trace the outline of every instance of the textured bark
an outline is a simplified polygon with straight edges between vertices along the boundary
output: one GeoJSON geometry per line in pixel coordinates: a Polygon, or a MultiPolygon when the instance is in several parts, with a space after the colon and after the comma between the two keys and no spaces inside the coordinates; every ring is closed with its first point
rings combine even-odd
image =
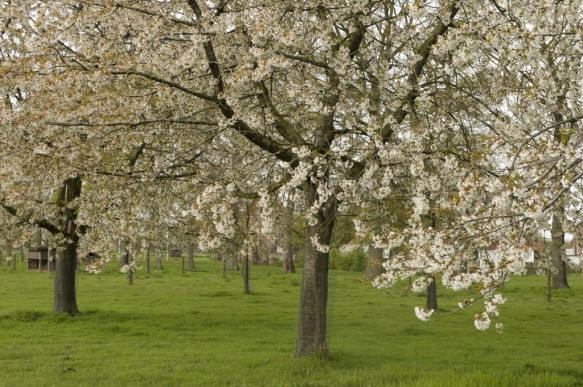
{"type": "Polygon", "coordinates": [[[427,289],[426,304],[426,309],[431,310],[437,310],[438,308],[437,293],[436,281],[434,276],[430,276],[432,280],[427,289]]]}
{"type": "Polygon", "coordinates": [[[225,258],[226,262],[227,270],[229,270],[234,271],[239,270],[237,254],[230,253],[228,258],[225,258]]]}
{"type": "Polygon", "coordinates": [[[551,229],[552,243],[551,241],[550,253],[553,264],[557,270],[552,277],[552,288],[556,289],[561,288],[569,288],[567,280],[567,270],[566,263],[563,259],[564,255],[564,236],[565,236],[559,214],[555,213],[553,217],[551,229]]]}
{"type": "Polygon", "coordinates": [[[189,242],[187,246],[187,270],[191,271],[194,270],[195,266],[194,261],[194,244],[193,242],[189,242]]]}
{"type": "MultiPolygon", "coordinates": [[[[321,357],[328,357],[328,350],[326,337],[328,286],[329,253],[320,252],[312,245],[312,239],[316,238],[321,245],[329,246],[332,234],[335,219],[336,205],[335,199],[331,198],[320,210],[317,215],[317,223],[311,227],[306,221],[305,254],[301,287],[298,328],[295,355],[299,356],[314,355],[321,357]]],[[[306,207],[311,207],[316,201],[317,197],[315,184],[305,184],[306,207]]]]}
{"type": "Polygon", "coordinates": [[[120,256],[120,262],[119,264],[120,268],[124,266],[129,264],[129,255],[127,251],[127,250],[124,249],[124,251],[120,256]]]}
{"type": "Polygon", "coordinates": [[[149,241],[148,243],[146,253],[146,273],[150,274],[150,255],[151,247],[149,241]]]}
{"type": "Polygon", "coordinates": [[[155,269],[159,270],[163,270],[162,259],[162,255],[161,251],[157,251],[154,265],[155,269]]]}
{"type": "Polygon", "coordinates": [[[63,216],[61,222],[62,231],[67,237],[68,242],[63,247],[56,261],[54,280],[54,296],[53,311],[56,313],[64,313],[75,315],[80,313],[77,305],[76,296],[76,283],[75,279],[77,266],[77,249],[79,237],[78,237],[75,224],[76,216],[76,211],[66,206],[69,203],[80,196],[81,192],[81,179],[78,177],[66,179],[58,195],[57,203],[62,209],[63,216]]]}
{"type": "Polygon", "coordinates": [[[285,217],[284,238],[284,242],[285,252],[283,262],[283,273],[295,273],[295,266],[293,256],[293,245],[292,240],[293,226],[293,222],[294,202],[289,199],[286,209],[285,217]]]}
{"type": "MultiPolygon", "coordinates": [[[[122,261],[125,261],[126,266],[127,265],[131,265],[132,261],[133,263],[133,258],[131,254],[127,248],[126,247],[124,253],[122,256],[122,261]]],[[[131,267],[127,272],[127,281],[128,285],[133,285],[134,276],[131,267]]]]}
{"type": "Polygon", "coordinates": [[[242,272],[243,280],[243,293],[246,294],[250,294],[249,271],[249,253],[246,253],[243,259],[243,268],[242,272]]]}
{"type": "Polygon", "coordinates": [[[383,265],[382,267],[383,257],[383,249],[374,247],[370,245],[367,252],[368,258],[367,264],[366,275],[367,279],[372,280],[385,272],[383,265]]]}

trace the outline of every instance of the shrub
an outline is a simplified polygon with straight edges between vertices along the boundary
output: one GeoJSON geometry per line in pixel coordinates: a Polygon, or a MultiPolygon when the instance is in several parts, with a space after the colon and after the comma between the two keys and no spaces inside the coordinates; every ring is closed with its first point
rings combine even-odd
{"type": "Polygon", "coordinates": [[[358,249],[350,252],[343,252],[337,248],[332,248],[330,251],[330,269],[336,270],[351,271],[356,271],[360,272],[365,270],[367,265],[367,255],[362,249],[358,249]]]}

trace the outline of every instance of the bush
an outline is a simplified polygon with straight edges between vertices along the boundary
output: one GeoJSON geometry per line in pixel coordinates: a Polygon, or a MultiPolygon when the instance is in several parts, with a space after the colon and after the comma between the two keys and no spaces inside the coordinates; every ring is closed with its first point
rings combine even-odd
{"type": "MultiPolygon", "coordinates": [[[[362,272],[366,270],[368,257],[366,253],[360,249],[349,252],[343,252],[337,248],[330,248],[329,267],[331,270],[352,271],[362,272]]],[[[295,254],[294,262],[296,269],[303,267],[304,257],[304,253],[302,249],[295,254]]]]}
{"type": "Polygon", "coordinates": [[[366,253],[362,249],[358,249],[350,252],[343,252],[335,247],[330,250],[330,269],[336,270],[351,271],[356,271],[361,272],[365,270],[367,266],[367,262],[368,258],[366,253]]]}

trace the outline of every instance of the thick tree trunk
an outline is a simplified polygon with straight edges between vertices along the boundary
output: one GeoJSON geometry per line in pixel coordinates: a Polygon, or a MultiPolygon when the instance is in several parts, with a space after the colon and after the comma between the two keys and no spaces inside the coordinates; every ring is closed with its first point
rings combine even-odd
{"type": "Polygon", "coordinates": [[[129,256],[128,252],[124,247],[124,251],[120,256],[120,262],[119,264],[120,268],[129,264],[129,256]]]}
{"type": "Polygon", "coordinates": [[[76,287],[77,251],[78,242],[79,238],[77,234],[75,222],[76,218],[76,213],[75,209],[69,208],[66,205],[81,195],[81,179],[78,177],[66,179],[59,193],[57,203],[62,208],[63,214],[61,225],[64,235],[68,238],[68,242],[63,247],[56,261],[54,280],[54,296],[53,311],[56,313],[79,314],[76,298],[76,287]]]}
{"type": "MultiPolygon", "coordinates": [[[[326,335],[329,253],[318,251],[314,245],[313,241],[325,246],[329,246],[331,239],[336,213],[336,201],[334,197],[321,207],[316,216],[317,223],[311,226],[306,220],[305,254],[301,287],[298,327],[295,356],[314,355],[327,358],[328,354],[326,335]]],[[[306,208],[310,208],[317,201],[316,185],[305,183],[306,208]]]]}
{"type": "Polygon", "coordinates": [[[191,271],[195,269],[194,260],[194,244],[193,242],[189,242],[187,246],[187,270],[191,271]]]}
{"type": "Polygon", "coordinates": [[[427,289],[426,305],[426,309],[431,310],[438,310],[437,293],[436,281],[434,276],[431,276],[431,280],[432,280],[427,289]]]}
{"type": "Polygon", "coordinates": [[[564,255],[564,233],[561,221],[561,217],[557,212],[553,216],[551,231],[551,235],[552,239],[550,253],[552,261],[557,271],[553,274],[552,281],[552,288],[556,289],[561,288],[568,288],[569,286],[567,280],[567,270],[566,263],[563,259],[564,255]]]}
{"type": "Polygon", "coordinates": [[[77,239],[66,245],[64,249],[56,260],[56,268],[54,278],[54,298],[53,311],[56,313],[66,313],[72,315],[80,314],[77,304],[76,297],[76,282],[75,280],[77,264],[77,239]]]}
{"type": "Polygon", "coordinates": [[[382,267],[383,257],[383,249],[374,247],[370,245],[367,252],[368,258],[367,264],[366,275],[367,279],[372,280],[385,272],[383,265],[382,267]]]}

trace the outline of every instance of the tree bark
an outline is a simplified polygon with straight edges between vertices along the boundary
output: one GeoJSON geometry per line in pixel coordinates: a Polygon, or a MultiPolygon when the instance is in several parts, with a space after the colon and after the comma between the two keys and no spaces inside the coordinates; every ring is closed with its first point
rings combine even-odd
{"type": "Polygon", "coordinates": [[[146,242],[148,243],[146,253],[146,273],[149,274],[150,272],[150,255],[151,247],[150,242],[146,242]]]}
{"type": "Polygon", "coordinates": [[[438,308],[437,293],[436,281],[434,276],[431,276],[431,282],[428,286],[427,290],[426,303],[426,309],[431,310],[437,310],[438,308]]]}
{"type": "Polygon", "coordinates": [[[66,313],[72,315],[80,314],[77,304],[76,297],[76,286],[77,250],[79,238],[77,234],[75,222],[76,218],[76,210],[68,207],[66,205],[81,195],[81,181],[80,177],[74,177],[66,180],[60,190],[57,201],[57,205],[61,207],[63,215],[61,223],[62,230],[67,240],[56,260],[54,280],[54,296],[53,311],[56,313],[66,313]]]}
{"type": "Polygon", "coordinates": [[[163,270],[162,261],[162,252],[158,250],[157,252],[156,250],[156,256],[154,265],[155,269],[159,270],[163,270]]]}
{"type": "Polygon", "coordinates": [[[286,274],[291,273],[295,273],[295,266],[293,256],[293,245],[292,241],[293,229],[293,223],[294,201],[288,200],[285,217],[284,238],[285,252],[283,262],[283,273],[286,274]]]}
{"type": "Polygon", "coordinates": [[[250,289],[249,276],[249,261],[250,261],[249,257],[250,253],[248,252],[244,255],[242,268],[243,284],[243,290],[244,294],[249,294],[251,293],[250,289]]]}
{"type": "Polygon", "coordinates": [[[383,265],[382,267],[383,257],[383,249],[379,248],[376,248],[369,244],[368,253],[367,251],[368,259],[367,264],[366,275],[367,279],[372,280],[385,272],[383,265]]]}
{"type": "Polygon", "coordinates": [[[569,288],[567,280],[567,268],[566,263],[563,259],[564,255],[564,233],[560,215],[557,210],[553,216],[551,228],[551,235],[552,239],[550,253],[552,261],[557,271],[553,273],[552,282],[552,289],[569,288]]]}
{"type": "Polygon", "coordinates": [[[193,242],[189,242],[187,246],[187,270],[191,271],[195,269],[194,260],[194,244],[193,242]]]}
{"type": "Polygon", "coordinates": [[[230,254],[228,258],[226,258],[227,264],[227,269],[233,271],[235,271],[239,270],[238,261],[237,255],[230,254]]]}
{"type": "Polygon", "coordinates": [[[124,248],[124,252],[122,256],[122,261],[124,261],[126,266],[127,264],[129,267],[127,273],[127,281],[128,285],[133,285],[133,273],[132,266],[133,258],[130,252],[127,248],[124,248]]]}
{"type": "MultiPolygon", "coordinates": [[[[309,355],[315,355],[321,357],[328,357],[328,350],[326,336],[328,285],[329,253],[318,251],[313,243],[314,238],[320,245],[329,246],[333,230],[336,212],[336,198],[330,198],[319,210],[316,216],[316,223],[312,226],[306,220],[305,253],[300,299],[298,328],[295,353],[297,357],[309,355]]],[[[306,182],[305,187],[306,208],[311,208],[317,200],[316,184],[306,182]]]]}

